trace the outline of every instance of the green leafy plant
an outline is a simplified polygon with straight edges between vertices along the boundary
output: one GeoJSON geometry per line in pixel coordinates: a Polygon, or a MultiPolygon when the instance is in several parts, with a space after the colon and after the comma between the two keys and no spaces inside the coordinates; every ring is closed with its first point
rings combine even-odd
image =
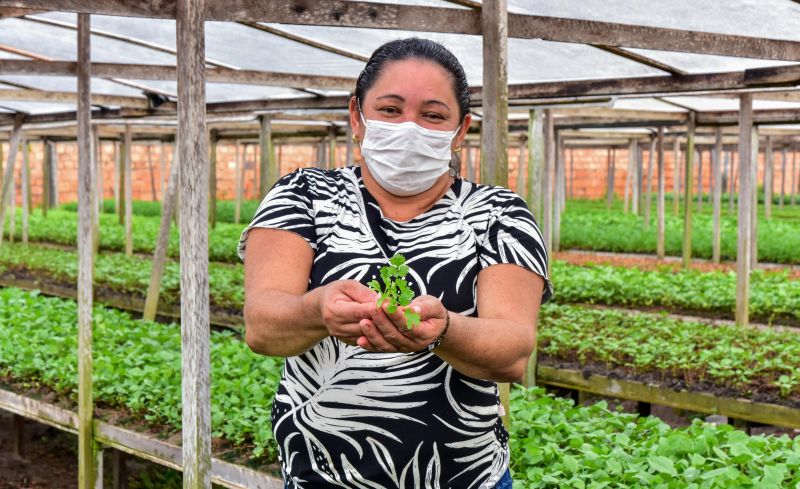
{"type": "MultiPolygon", "coordinates": [[[[377,301],[379,307],[388,301],[387,311],[391,314],[395,313],[399,306],[408,306],[415,295],[405,278],[410,268],[405,263],[405,257],[398,253],[389,260],[389,264],[380,269],[380,275],[383,285],[375,279],[371,280],[368,284],[369,288],[380,295],[377,301]]],[[[409,308],[405,308],[404,313],[407,328],[412,329],[420,323],[420,315],[409,308]]]]}

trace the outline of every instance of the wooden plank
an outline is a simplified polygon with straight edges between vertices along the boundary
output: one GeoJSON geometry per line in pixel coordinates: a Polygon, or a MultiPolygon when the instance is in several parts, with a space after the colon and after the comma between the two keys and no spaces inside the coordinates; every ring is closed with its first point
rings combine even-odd
{"type": "Polygon", "coordinates": [[[752,94],[740,94],[740,118],[739,175],[738,224],[737,255],[736,323],[741,326],[747,326],[749,322],[749,290],[751,257],[751,222],[752,214],[751,210],[752,200],[750,196],[752,192],[751,186],[752,144],[752,133],[753,129],[752,120],[752,94]]]}
{"type": "Polygon", "coordinates": [[[787,158],[787,148],[783,147],[781,154],[781,183],[779,209],[783,210],[786,193],[786,180],[787,158]]]}
{"type": "Polygon", "coordinates": [[[328,153],[328,167],[331,169],[337,168],[336,149],[336,127],[332,125],[328,129],[328,146],[329,144],[328,153]]]}
{"type": "Polygon", "coordinates": [[[697,212],[702,214],[703,192],[703,151],[699,147],[696,151],[697,155],[697,188],[696,192],[697,196],[697,212]]]}
{"type": "Polygon", "coordinates": [[[635,140],[631,138],[631,142],[628,151],[628,156],[625,180],[624,188],[623,195],[624,193],[623,204],[623,213],[626,214],[629,212],[630,204],[630,197],[632,189],[632,182],[633,162],[634,164],[633,156],[635,152],[635,140]]]}
{"type": "Polygon", "coordinates": [[[614,196],[614,161],[612,157],[612,148],[608,147],[606,153],[606,200],[606,207],[609,211],[612,207],[614,196]]]}
{"type": "Polygon", "coordinates": [[[210,158],[209,159],[209,196],[208,200],[209,210],[209,224],[211,229],[215,229],[217,222],[217,200],[218,190],[217,185],[218,153],[218,148],[219,134],[218,130],[213,129],[209,131],[210,158]]]}
{"type": "Polygon", "coordinates": [[[800,428],[800,409],[774,404],[760,403],[741,398],[726,398],[707,393],[682,390],[675,390],[655,384],[649,384],[631,380],[615,379],[606,376],[594,374],[587,376],[579,370],[560,369],[540,364],[537,369],[537,381],[542,384],[583,391],[609,397],[634,400],[701,413],[712,413],[765,424],[790,428],[800,428]]]}
{"type": "Polygon", "coordinates": [[[508,187],[508,29],[507,0],[489,0],[483,2],[483,6],[479,14],[481,20],[483,48],[483,86],[481,132],[481,183],[508,187]]]}
{"type": "Polygon", "coordinates": [[[128,476],[127,471],[127,453],[120,450],[113,450],[112,455],[112,484],[113,489],[127,489],[127,480],[128,476]]]}
{"type": "MultiPolygon", "coordinates": [[[[777,60],[800,61],[800,43],[793,41],[615,23],[590,20],[519,14],[508,14],[508,36],[512,37],[649,49],[777,60]]],[[[412,5],[381,4],[373,2],[336,0],[327,2],[298,3],[275,0],[262,0],[256,3],[245,0],[218,0],[209,4],[206,14],[207,20],[242,21],[261,21],[286,24],[317,25],[457,33],[477,35],[481,33],[481,13],[487,9],[485,1],[481,11],[466,9],[427,7],[412,5]]],[[[0,7],[33,8],[113,15],[170,18],[176,18],[175,2],[144,3],[127,0],[109,0],[99,3],[89,0],[0,0],[0,7]]]]}
{"type": "MultiPolygon", "coordinates": [[[[2,190],[0,193],[0,248],[2,245],[5,226],[7,204],[13,189],[13,177],[15,164],[20,141],[22,136],[22,126],[25,116],[22,112],[15,115],[14,125],[9,140],[9,151],[7,157],[7,162],[3,172],[2,185],[2,190]]],[[[10,238],[13,242],[13,231],[10,231],[10,238]]],[[[12,212],[11,222],[13,225],[14,219],[12,212]]]]}
{"type": "Polygon", "coordinates": [[[751,224],[752,228],[751,235],[751,270],[757,266],[758,260],[758,243],[757,239],[758,217],[758,177],[759,155],[759,129],[754,123],[752,134],[751,184],[752,191],[751,194],[752,199],[751,208],[751,224]]]}
{"type": "MultiPolygon", "coordinates": [[[[346,166],[353,166],[354,162],[354,145],[352,128],[349,122],[346,127],[346,166]]],[[[465,146],[464,154],[468,156],[468,147],[465,146]]]]}
{"type": "Polygon", "coordinates": [[[636,199],[637,203],[636,212],[640,216],[644,209],[644,199],[645,195],[644,188],[644,149],[641,145],[637,145],[636,164],[636,199]]]}
{"type": "Polygon", "coordinates": [[[308,37],[298,35],[269,25],[252,22],[242,21],[237,23],[259,30],[312,47],[328,52],[366,63],[370,57],[361,55],[352,51],[340,48],[323,43],[308,37]]]}
{"type": "Polygon", "coordinates": [[[718,126],[716,129],[716,142],[713,154],[712,164],[713,182],[713,220],[712,243],[712,260],[715,264],[720,262],[721,248],[721,234],[720,230],[721,214],[722,180],[722,162],[723,151],[722,130],[718,126]]]}
{"type": "Polygon", "coordinates": [[[798,185],[800,179],[800,175],[798,175],[798,155],[797,151],[793,151],[792,158],[792,172],[791,195],[791,205],[795,206],[797,201],[798,185]]]}
{"type": "Polygon", "coordinates": [[[619,47],[600,44],[593,44],[594,47],[649,67],[664,71],[672,75],[676,75],[680,76],[689,74],[685,71],[657,60],[619,47]]]}
{"type": "Polygon", "coordinates": [[[77,285],[78,295],[78,485],[79,489],[93,489],[101,475],[96,464],[96,454],[93,430],[93,396],[92,365],[93,321],[92,315],[93,297],[94,254],[93,237],[94,209],[92,205],[92,185],[94,169],[92,163],[91,122],[90,19],[89,14],[79,14],[78,19],[78,136],[78,281],[77,285]]]}
{"type": "Polygon", "coordinates": [[[665,163],[664,154],[665,150],[664,145],[664,128],[659,126],[657,140],[657,194],[657,232],[656,251],[658,259],[664,259],[665,255],[665,163]]]}
{"type": "MultiPolygon", "coordinates": [[[[43,140],[42,179],[43,190],[42,207],[42,212],[44,217],[47,217],[47,213],[51,205],[52,198],[51,197],[52,188],[51,184],[52,178],[51,174],[52,164],[52,144],[47,140],[43,140]]],[[[0,151],[0,165],[2,161],[2,154],[0,151]]]]}
{"type": "Polygon", "coordinates": [[[126,255],[131,256],[133,252],[132,223],[133,216],[132,213],[132,205],[133,195],[132,190],[133,186],[132,173],[132,156],[133,142],[132,129],[130,125],[126,125],[124,138],[125,142],[124,169],[123,167],[124,179],[124,212],[125,242],[125,251],[126,255]]]}
{"type": "Polygon", "coordinates": [[[241,217],[241,210],[243,195],[243,166],[246,149],[239,141],[235,141],[235,158],[234,185],[235,189],[234,216],[234,223],[239,225],[241,217]]]}
{"type": "MultiPolygon", "coordinates": [[[[319,75],[309,75],[298,73],[273,72],[253,70],[243,70],[218,67],[206,69],[207,82],[275,86],[291,88],[305,88],[310,87],[333,90],[352,90],[356,80],[350,77],[319,75]]],[[[177,80],[177,70],[174,66],[118,63],[91,63],[93,76],[107,78],[127,78],[139,80],[173,81],[177,80]]],[[[0,74],[12,75],[61,76],[75,76],[77,63],[65,61],[21,60],[0,60],[0,74]]],[[[59,101],[74,101],[75,94],[70,92],[47,92],[28,90],[0,90],[1,93],[13,98],[15,92],[24,92],[18,95],[23,100],[36,100],[37,96],[46,100],[59,101]]],[[[111,96],[93,96],[92,101],[107,101],[106,105],[124,105],[134,107],[148,108],[147,99],[135,97],[111,96]],[[142,107],[141,101],[146,102],[142,107]]]]}
{"type": "MultiPolygon", "coordinates": [[[[14,90],[0,89],[0,100],[7,101],[28,101],[58,103],[77,103],[78,94],[73,92],[35,90],[14,90]]],[[[151,108],[147,98],[141,97],[115,96],[92,94],[92,103],[96,105],[109,106],[116,106],[145,109],[151,108]]],[[[165,108],[170,106],[168,103],[165,108]]]]}
{"type": "MultiPolygon", "coordinates": [[[[564,203],[563,196],[564,190],[563,186],[564,172],[564,139],[559,135],[556,139],[556,159],[554,197],[553,224],[553,251],[560,251],[561,215],[564,209],[564,203]]],[[[612,156],[612,172],[613,174],[614,157],[612,156]]],[[[611,154],[614,155],[614,149],[611,154]]]]}
{"type": "Polygon", "coordinates": [[[99,126],[93,125],[91,129],[92,161],[92,206],[94,214],[92,225],[92,239],[93,253],[96,255],[99,249],[100,233],[100,214],[102,211],[102,191],[100,179],[100,175],[102,171],[100,153],[99,126]]]}
{"type": "Polygon", "coordinates": [[[166,191],[162,198],[162,208],[159,232],[153,256],[151,275],[144,306],[143,319],[148,320],[155,320],[157,312],[162,280],[166,262],[169,240],[170,226],[176,203],[180,163],[175,152],[173,152],[173,157],[170,167],[170,171],[166,191]]]}
{"type": "Polygon", "coordinates": [[[542,177],[546,159],[545,150],[544,113],[540,108],[529,112],[528,154],[527,167],[527,199],[529,208],[538,222],[542,223],[542,177]]]}
{"type": "Polygon", "coordinates": [[[77,435],[79,423],[77,414],[71,411],[17,394],[4,389],[0,389],[0,409],[68,432],[77,435]]]}
{"type": "Polygon", "coordinates": [[[692,189],[693,159],[695,151],[694,142],[695,120],[695,113],[690,111],[690,117],[687,135],[687,145],[685,153],[684,192],[684,211],[682,255],[682,265],[684,269],[688,269],[691,264],[692,250],[692,189]]]}
{"type": "Polygon", "coordinates": [[[182,404],[182,459],[185,489],[211,489],[210,341],[208,258],[208,211],[207,200],[208,178],[208,146],[205,118],[206,95],[205,90],[205,61],[204,14],[207,6],[205,0],[177,0],[176,17],[178,60],[178,153],[182,168],[180,172],[180,247],[182,263],[181,272],[182,404]]]}

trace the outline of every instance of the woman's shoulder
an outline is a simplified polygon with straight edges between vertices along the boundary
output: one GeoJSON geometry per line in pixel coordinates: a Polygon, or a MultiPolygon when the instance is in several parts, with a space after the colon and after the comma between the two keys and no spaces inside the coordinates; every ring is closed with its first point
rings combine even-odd
{"type": "Polygon", "coordinates": [[[493,210],[498,211],[512,207],[517,207],[528,208],[525,200],[513,191],[505,187],[493,185],[480,184],[466,179],[462,179],[459,194],[459,200],[463,206],[472,207],[480,207],[484,210],[493,210]]]}
{"type": "Polygon", "coordinates": [[[300,168],[285,175],[274,186],[304,192],[316,196],[338,193],[339,190],[350,182],[356,181],[354,167],[349,167],[330,169],[324,169],[314,167],[300,168]]]}

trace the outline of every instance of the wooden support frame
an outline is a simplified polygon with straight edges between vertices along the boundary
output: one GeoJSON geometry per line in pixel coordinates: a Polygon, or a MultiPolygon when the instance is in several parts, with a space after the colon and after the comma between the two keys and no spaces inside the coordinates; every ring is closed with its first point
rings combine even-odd
{"type": "Polygon", "coordinates": [[[541,223],[543,218],[542,213],[542,176],[546,158],[545,151],[544,112],[540,109],[529,111],[528,144],[527,177],[527,200],[529,208],[537,220],[541,223]]]}
{"type": "MultiPolygon", "coordinates": [[[[535,38],[553,41],[730,56],[791,61],[800,61],[800,42],[703,32],[577,19],[521,14],[508,14],[508,38],[535,38]]],[[[476,10],[389,4],[361,1],[336,1],[304,4],[300,9],[295,4],[274,0],[266,0],[247,5],[239,0],[219,0],[209,4],[205,17],[207,20],[230,21],[263,21],[272,23],[409,30],[415,31],[455,33],[481,35],[481,14],[488,9],[485,2],[480,12],[476,10]]],[[[99,14],[164,18],[177,18],[175,3],[137,3],[124,0],[112,0],[99,3],[89,0],[0,0],[0,7],[7,7],[84,12],[99,14]]]]}
{"type": "Polygon", "coordinates": [[[540,364],[537,369],[538,384],[577,390],[615,398],[628,399],[697,412],[722,415],[755,422],[790,428],[800,428],[800,409],[774,404],[758,403],[746,399],[726,398],[702,392],[679,391],[653,384],[649,384],[630,380],[614,379],[608,376],[594,374],[587,377],[580,370],[560,369],[540,364]]]}
{"type": "Polygon", "coordinates": [[[209,225],[211,229],[216,229],[217,219],[217,196],[218,192],[217,183],[218,151],[219,132],[212,128],[209,132],[210,157],[209,158],[209,192],[208,196],[209,214],[209,225]]]}
{"type": "MultiPolygon", "coordinates": [[[[0,192],[0,248],[2,245],[5,226],[7,204],[13,189],[13,179],[14,169],[20,142],[22,135],[22,125],[26,115],[20,113],[16,113],[14,124],[9,141],[9,149],[7,157],[7,162],[3,170],[2,189],[0,192]]],[[[10,241],[13,241],[13,226],[10,235],[10,241]]],[[[13,225],[14,218],[12,213],[11,222],[13,225]]]]}
{"type": "Polygon", "coordinates": [[[205,88],[205,46],[204,15],[208,6],[204,0],[177,0],[176,13],[176,26],[178,58],[178,120],[177,143],[180,162],[180,222],[181,278],[182,398],[182,459],[185,489],[210,489],[212,468],[211,455],[210,349],[208,250],[208,208],[206,203],[208,184],[208,145],[205,118],[206,99],[205,88]]]}
{"type": "MultiPolygon", "coordinates": [[[[182,458],[181,447],[155,438],[101,421],[94,421],[94,432],[97,441],[103,445],[153,462],[177,470],[182,470],[182,458]]],[[[0,409],[10,412],[73,434],[78,432],[79,421],[76,413],[48,403],[5,390],[0,389],[0,409]]],[[[283,489],[284,482],[268,475],[212,457],[211,462],[211,482],[230,489],[283,489]]]]}
{"type": "Polygon", "coordinates": [[[126,255],[131,256],[133,252],[132,223],[133,218],[132,205],[133,196],[132,163],[133,138],[131,125],[126,125],[125,129],[124,142],[123,173],[124,191],[123,197],[124,199],[124,217],[125,239],[125,251],[126,255]]]}
{"type": "Polygon", "coordinates": [[[765,219],[769,220],[771,217],[773,193],[773,175],[774,163],[773,140],[771,136],[766,137],[765,157],[764,182],[763,186],[764,190],[764,197],[765,201],[764,214],[765,219]]]}
{"type": "Polygon", "coordinates": [[[685,153],[684,194],[684,228],[682,250],[682,265],[684,269],[689,269],[691,264],[692,252],[692,191],[693,161],[695,150],[694,137],[695,139],[695,113],[690,111],[690,117],[687,135],[687,145],[685,153]]]}
{"type": "Polygon", "coordinates": [[[676,137],[673,142],[673,203],[673,216],[679,216],[680,194],[681,169],[680,160],[681,162],[680,153],[680,140],[676,137]]]}
{"type": "Polygon", "coordinates": [[[544,161],[542,182],[543,192],[542,199],[543,205],[542,228],[543,236],[548,256],[552,255],[552,247],[553,189],[555,158],[555,140],[554,119],[553,114],[551,109],[545,109],[544,114],[544,161]]]}
{"type": "Polygon", "coordinates": [[[657,136],[657,219],[656,254],[659,259],[664,259],[665,255],[665,167],[664,128],[659,126],[657,136]]]}
{"type": "Polygon", "coordinates": [[[30,148],[28,142],[23,133],[22,143],[21,141],[23,158],[21,172],[21,186],[22,227],[21,241],[23,245],[28,245],[30,202],[30,148]]]}
{"type": "Polygon", "coordinates": [[[272,139],[272,128],[270,116],[262,115],[259,118],[259,143],[260,153],[259,166],[260,170],[259,187],[260,198],[263,198],[269,189],[277,180],[277,172],[274,166],[274,151],[272,139]]]}
{"type": "Polygon", "coordinates": [[[758,260],[758,243],[757,239],[758,217],[758,175],[759,153],[759,128],[754,124],[751,135],[752,139],[751,148],[752,152],[751,163],[751,168],[752,172],[750,177],[751,185],[751,197],[752,201],[751,206],[751,251],[750,255],[751,261],[751,270],[757,266],[758,260]]]}
{"type": "Polygon", "coordinates": [[[336,152],[337,140],[336,127],[332,124],[328,129],[328,168],[332,169],[337,168],[337,163],[336,152]]]}
{"type": "Polygon", "coordinates": [[[234,189],[234,223],[239,225],[241,218],[241,210],[243,194],[243,164],[245,158],[246,146],[239,141],[234,141],[235,151],[234,189]]]}
{"type": "Polygon", "coordinates": [[[740,326],[747,326],[749,322],[749,287],[750,279],[752,226],[751,222],[752,214],[751,209],[752,201],[751,197],[752,133],[753,129],[752,120],[752,94],[740,94],[740,113],[739,174],[738,225],[737,256],[737,279],[736,324],[740,326]]]}
{"type": "Polygon", "coordinates": [[[92,313],[93,301],[94,249],[93,225],[95,209],[92,204],[93,160],[92,154],[91,127],[90,19],[89,14],[79,14],[78,19],[78,135],[78,155],[79,159],[78,178],[78,325],[78,485],[79,489],[94,489],[98,483],[102,486],[102,469],[97,466],[98,450],[94,438],[92,363],[93,323],[92,313]]]}
{"type": "Polygon", "coordinates": [[[645,188],[643,192],[645,199],[643,225],[644,229],[649,229],[651,219],[652,201],[652,187],[653,165],[655,157],[656,140],[653,136],[650,139],[648,151],[648,156],[645,180],[645,188]]]}
{"type": "Polygon", "coordinates": [[[483,107],[481,125],[481,183],[508,187],[508,29],[507,0],[485,0],[479,14],[481,20],[483,47],[483,107]]]}
{"type": "Polygon", "coordinates": [[[615,165],[615,155],[612,156],[613,148],[609,147],[606,152],[606,162],[607,176],[606,181],[606,207],[609,211],[612,207],[614,198],[615,165]]]}
{"type": "Polygon", "coordinates": [[[713,188],[713,214],[712,249],[712,260],[715,264],[720,262],[721,248],[721,233],[720,229],[721,215],[722,179],[723,153],[723,149],[722,130],[718,126],[716,129],[716,141],[712,158],[713,188]]]}

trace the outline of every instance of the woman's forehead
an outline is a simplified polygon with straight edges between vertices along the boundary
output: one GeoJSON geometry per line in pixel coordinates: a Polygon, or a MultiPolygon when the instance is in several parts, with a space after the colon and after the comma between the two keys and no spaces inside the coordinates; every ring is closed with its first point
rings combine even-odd
{"type": "Polygon", "coordinates": [[[456,100],[452,75],[441,66],[431,61],[416,59],[408,59],[389,62],[384,66],[374,84],[366,93],[366,97],[376,99],[397,98],[398,96],[406,101],[413,99],[440,100],[448,104],[454,104],[456,100]]]}

